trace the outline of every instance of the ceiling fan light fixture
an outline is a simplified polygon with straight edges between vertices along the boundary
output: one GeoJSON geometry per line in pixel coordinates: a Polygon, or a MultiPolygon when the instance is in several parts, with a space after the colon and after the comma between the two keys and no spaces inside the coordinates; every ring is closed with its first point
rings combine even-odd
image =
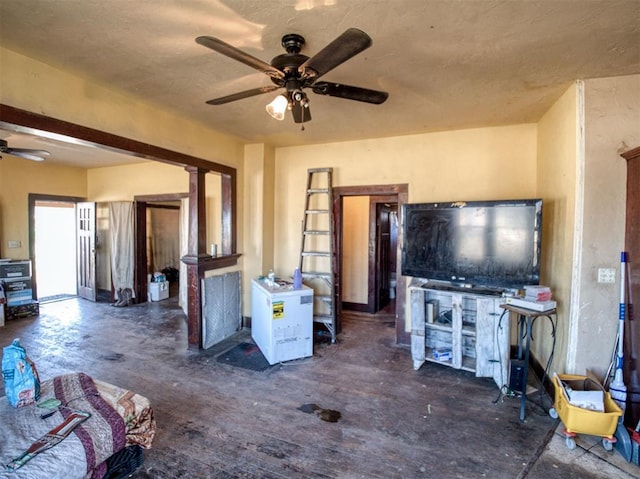
{"type": "Polygon", "coordinates": [[[285,113],[287,109],[289,102],[287,98],[283,95],[279,95],[265,107],[270,116],[277,120],[284,120],[285,113]]]}

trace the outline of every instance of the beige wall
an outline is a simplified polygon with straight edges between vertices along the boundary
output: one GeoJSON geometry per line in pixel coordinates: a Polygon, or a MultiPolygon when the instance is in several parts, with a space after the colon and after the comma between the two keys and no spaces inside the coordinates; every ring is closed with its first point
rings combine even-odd
{"type": "Polygon", "coordinates": [[[0,165],[0,256],[4,258],[17,259],[25,259],[29,257],[28,204],[28,197],[29,193],[53,195],[87,197],[87,174],[85,169],[62,166],[56,166],[46,162],[36,162],[8,155],[3,155],[0,165]],[[9,240],[21,241],[21,248],[6,248],[9,240]]]}
{"type": "Polygon", "coordinates": [[[0,47],[0,70],[2,74],[2,87],[0,91],[0,102],[9,105],[104,131],[234,167],[242,166],[243,144],[236,138],[216,132],[205,125],[180,118],[173,113],[91,79],[77,76],[0,47]]]}
{"type": "MultiPolygon", "coordinates": [[[[598,268],[613,268],[619,271],[620,252],[624,247],[624,233],[626,186],[626,164],[619,154],[640,144],[640,75],[624,77],[579,81],[572,85],[538,123],[538,185],[540,196],[546,199],[544,225],[543,282],[551,285],[558,301],[558,322],[557,345],[552,370],[583,375],[589,370],[604,378],[614,349],[618,323],[619,273],[615,284],[597,283],[598,268]]],[[[538,324],[534,353],[538,359],[547,359],[551,348],[550,333],[549,325],[538,324]]]]}
{"type": "Polygon", "coordinates": [[[583,374],[588,367],[600,376],[604,376],[615,345],[615,338],[618,325],[618,308],[620,300],[620,253],[624,247],[626,189],[626,161],[618,155],[640,145],[640,75],[631,76],[590,80],[584,81],[584,185],[582,194],[584,206],[581,246],[576,260],[581,269],[575,283],[579,291],[579,303],[575,318],[576,324],[573,348],[569,353],[568,371],[583,374]],[[614,268],[616,272],[616,284],[601,284],[597,282],[598,268],[614,268]]]}
{"type": "Polygon", "coordinates": [[[243,228],[244,234],[244,240],[238,251],[242,253],[243,279],[243,314],[251,317],[251,280],[261,275],[266,275],[270,269],[274,267],[273,253],[274,249],[274,231],[276,227],[276,222],[274,218],[274,201],[275,151],[272,147],[262,144],[245,145],[244,175],[242,179],[245,193],[244,200],[245,213],[243,214],[244,222],[243,228]]]}
{"type": "Polygon", "coordinates": [[[368,262],[369,256],[368,252],[369,234],[369,196],[348,196],[343,198],[343,214],[342,275],[342,302],[347,302],[366,305],[368,301],[368,262]]]}
{"type": "MultiPolygon", "coordinates": [[[[543,197],[543,248],[541,273],[541,284],[551,286],[554,298],[558,304],[558,326],[556,335],[557,339],[552,371],[562,373],[566,372],[567,343],[569,338],[574,251],[574,227],[576,211],[576,185],[578,173],[576,169],[579,122],[577,110],[580,93],[577,85],[573,85],[567,91],[544,116],[538,123],[538,138],[537,142],[538,158],[537,170],[538,182],[538,196],[543,197]]],[[[544,364],[551,353],[553,344],[551,327],[547,320],[537,321],[534,340],[532,347],[534,354],[539,361],[544,364]]]]}

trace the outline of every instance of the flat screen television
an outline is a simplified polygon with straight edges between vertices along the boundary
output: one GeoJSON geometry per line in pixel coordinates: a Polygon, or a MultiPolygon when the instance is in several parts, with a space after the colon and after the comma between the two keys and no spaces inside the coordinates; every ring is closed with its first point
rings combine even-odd
{"type": "Polygon", "coordinates": [[[403,275],[438,281],[444,281],[456,286],[501,289],[521,289],[524,285],[539,284],[541,243],[542,199],[425,203],[403,205],[403,243],[401,269],[403,275]]]}

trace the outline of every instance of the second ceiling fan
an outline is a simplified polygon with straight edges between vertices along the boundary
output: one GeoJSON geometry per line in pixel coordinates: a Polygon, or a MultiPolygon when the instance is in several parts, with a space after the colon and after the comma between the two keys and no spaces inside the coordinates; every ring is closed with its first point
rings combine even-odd
{"type": "Polygon", "coordinates": [[[325,95],[374,104],[381,104],[389,97],[387,92],[325,81],[317,81],[325,74],[356,55],[371,46],[373,40],[364,32],[355,28],[349,28],[314,56],[309,57],[300,53],[305,41],[300,34],[288,34],[282,37],[282,45],[287,52],[273,58],[269,64],[214,37],[202,36],[196,38],[196,42],[228,57],[243,63],[269,76],[274,84],[244,91],[207,101],[211,105],[220,105],[284,88],[285,92],[267,106],[267,111],[276,119],[283,119],[286,109],[291,110],[295,123],[303,123],[311,120],[308,98],[304,90],[308,88],[316,94],[325,95]]]}

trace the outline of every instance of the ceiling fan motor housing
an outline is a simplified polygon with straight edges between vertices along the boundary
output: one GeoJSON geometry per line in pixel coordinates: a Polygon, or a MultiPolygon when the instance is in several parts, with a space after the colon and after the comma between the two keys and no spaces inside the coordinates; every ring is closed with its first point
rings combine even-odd
{"type": "Polygon", "coordinates": [[[295,34],[287,34],[282,37],[282,42],[281,40],[282,45],[288,53],[299,53],[302,47],[305,43],[305,39],[301,35],[295,34]]]}

